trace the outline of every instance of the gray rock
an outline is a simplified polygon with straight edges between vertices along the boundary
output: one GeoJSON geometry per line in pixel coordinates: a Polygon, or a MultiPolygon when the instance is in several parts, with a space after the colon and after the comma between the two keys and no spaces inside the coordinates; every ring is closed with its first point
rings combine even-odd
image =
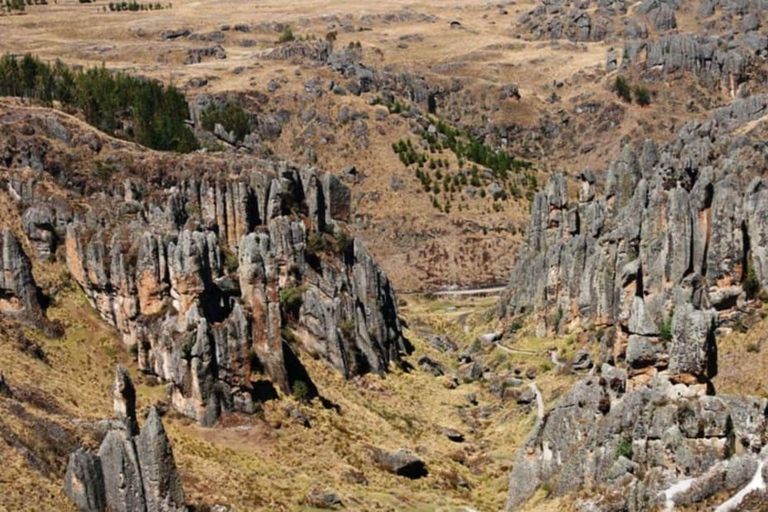
{"type": "Polygon", "coordinates": [[[428,474],[426,465],[423,460],[411,452],[402,448],[399,449],[394,452],[388,452],[375,448],[371,450],[373,460],[383,469],[391,473],[413,479],[420,479],[428,474]]]}
{"type": "Polygon", "coordinates": [[[68,498],[81,510],[95,512],[105,511],[106,503],[104,480],[100,458],[90,451],[81,448],[70,455],[64,482],[64,491],[68,498]]]}
{"type": "Polygon", "coordinates": [[[467,383],[473,382],[478,380],[483,377],[483,371],[482,366],[477,362],[471,362],[459,366],[457,373],[457,377],[460,382],[467,383]]]}
{"type": "Polygon", "coordinates": [[[121,430],[112,430],[107,435],[102,443],[98,453],[103,473],[106,504],[108,508],[117,512],[133,512],[146,510],[143,484],[139,465],[139,461],[133,439],[125,432],[121,430]]]}
{"type": "Polygon", "coordinates": [[[181,481],[177,471],[170,442],[155,407],[152,407],[137,442],[138,454],[141,470],[147,512],[165,512],[186,511],[184,492],[181,485],[181,481]]]}
{"type": "Polygon", "coordinates": [[[0,314],[35,316],[41,314],[41,309],[37,296],[37,289],[33,275],[31,263],[14,234],[9,229],[5,227],[0,238],[0,314]]]}
{"type": "Polygon", "coordinates": [[[481,343],[488,344],[494,343],[502,339],[503,333],[499,332],[494,332],[492,333],[486,333],[479,336],[478,335],[478,339],[481,343]]]}
{"type": "Polygon", "coordinates": [[[115,380],[112,388],[113,408],[115,416],[124,422],[128,433],[133,436],[138,435],[139,431],[136,415],[136,392],[128,372],[122,365],[118,365],[116,369],[115,380]]]}
{"type": "Polygon", "coordinates": [[[672,325],[673,337],[670,348],[670,372],[675,375],[688,374],[698,377],[708,379],[714,377],[717,372],[716,352],[714,333],[716,315],[714,311],[697,311],[689,304],[681,304],[676,307],[672,325]]]}

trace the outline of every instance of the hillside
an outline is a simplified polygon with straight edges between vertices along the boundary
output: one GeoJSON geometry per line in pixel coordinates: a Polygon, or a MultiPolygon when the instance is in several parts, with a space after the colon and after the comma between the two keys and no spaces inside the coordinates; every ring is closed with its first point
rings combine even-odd
{"type": "Polygon", "coordinates": [[[183,0],[171,3],[0,0],[0,280],[0,458],[0,510],[68,510],[144,512],[287,510],[572,510],[582,512],[768,509],[768,383],[764,375],[768,277],[768,204],[766,175],[768,19],[761,1],[479,0],[352,2],[340,0],[249,2],[183,0]]]}

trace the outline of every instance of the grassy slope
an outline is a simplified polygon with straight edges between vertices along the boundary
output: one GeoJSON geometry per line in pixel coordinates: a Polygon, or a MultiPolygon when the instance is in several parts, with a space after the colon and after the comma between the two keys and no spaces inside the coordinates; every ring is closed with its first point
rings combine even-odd
{"type": "MultiPolygon", "coordinates": [[[[448,390],[446,377],[436,377],[416,369],[408,373],[397,371],[387,377],[367,376],[347,382],[320,361],[305,361],[323,396],[340,407],[340,414],[318,403],[299,404],[292,398],[266,403],[263,416],[225,418],[217,428],[204,429],[172,412],[165,419],[190,503],[200,504],[226,503],[238,510],[292,510],[306,508],[306,494],[313,489],[335,490],[347,506],[357,510],[440,510],[465,505],[481,510],[499,510],[506,497],[508,476],[517,447],[533,425],[533,412],[511,404],[504,405],[488,392],[488,383],[482,381],[448,390]],[[371,462],[367,449],[370,445],[393,450],[403,446],[418,453],[428,463],[429,477],[414,481],[384,473],[371,462]],[[311,418],[310,430],[288,419],[285,409],[296,406],[311,418]],[[465,444],[452,443],[441,432],[441,427],[455,427],[467,436],[465,444]],[[475,392],[480,406],[471,406],[464,396],[475,392]],[[460,412],[473,419],[474,430],[463,421],[460,412]]],[[[130,367],[139,391],[139,411],[164,398],[164,389],[136,372],[116,333],[99,320],[80,291],[69,286],[60,265],[36,266],[37,279],[43,288],[57,286],[60,292],[48,315],[65,323],[66,336],[55,341],[6,320],[0,325],[0,366],[17,399],[0,398],[0,455],[5,464],[0,476],[0,510],[66,510],[70,507],[60,488],[68,454],[80,444],[96,448],[99,438],[96,422],[111,415],[110,387],[116,362],[130,367]],[[21,335],[42,347],[45,361],[22,349],[21,335]]],[[[438,353],[416,335],[426,329],[449,335],[464,348],[471,346],[476,334],[492,327],[482,318],[493,302],[487,299],[452,304],[409,297],[403,312],[414,328],[410,334],[417,351],[408,359],[413,366],[423,353],[455,370],[456,356],[438,353]]],[[[544,351],[554,343],[524,339],[517,343],[536,350],[536,356],[498,354],[486,346],[483,360],[495,367],[533,366],[546,371],[544,351]]],[[[547,372],[537,380],[549,399],[565,390],[572,378],[547,372]]],[[[566,340],[559,340],[554,346],[568,347],[566,340]]]]}

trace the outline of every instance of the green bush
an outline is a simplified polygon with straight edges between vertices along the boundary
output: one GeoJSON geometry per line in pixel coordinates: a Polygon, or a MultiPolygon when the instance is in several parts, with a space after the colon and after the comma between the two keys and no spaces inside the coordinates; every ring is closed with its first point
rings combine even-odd
{"type": "Polygon", "coordinates": [[[295,40],[295,37],[293,33],[291,28],[288,26],[281,32],[278,41],[281,44],[293,41],[295,40]]]}
{"type": "Polygon", "coordinates": [[[672,316],[667,320],[662,322],[658,325],[659,335],[660,339],[667,343],[672,341],[673,336],[672,325],[672,316]]]}
{"type": "Polygon", "coordinates": [[[303,297],[304,287],[288,287],[280,290],[279,293],[279,297],[281,308],[288,316],[292,320],[297,320],[303,301],[303,297]]]}
{"type": "Polygon", "coordinates": [[[237,141],[243,141],[246,136],[251,132],[251,122],[249,114],[239,105],[235,102],[231,100],[224,104],[212,104],[204,110],[201,116],[201,120],[203,128],[210,132],[214,131],[216,124],[220,124],[227,132],[234,133],[237,141]]]}
{"type": "Polygon", "coordinates": [[[334,238],[335,238],[338,249],[341,254],[345,254],[349,251],[353,244],[354,240],[355,239],[351,238],[347,232],[341,229],[337,229],[334,234],[334,238]]]}
{"type": "Polygon", "coordinates": [[[348,339],[354,339],[356,324],[354,319],[350,319],[342,323],[339,327],[344,337],[348,339]]]}
{"type": "Polygon", "coordinates": [[[650,94],[647,88],[641,85],[637,85],[634,89],[634,93],[635,101],[638,105],[643,106],[643,107],[649,105],[651,101],[650,94]]]}
{"type": "Polygon", "coordinates": [[[64,106],[81,111],[88,123],[111,135],[118,135],[153,149],[168,151],[190,152],[198,148],[194,135],[186,124],[189,114],[187,102],[183,94],[175,88],[148,79],[134,77],[122,72],[111,72],[104,67],[73,71],[58,61],[53,65],[45,63],[30,55],[19,58],[5,54],[0,60],[0,96],[11,96],[31,98],[47,106],[52,106],[55,100],[64,106]]]}
{"type": "Polygon", "coordinates": [[[761,285],[754,266],[750,260],[747,264],[747,269],[746,276],[743,282],[742,286],[748,300],[756,299],[759,294],[761,289],[761,285]]]}
{"type": "Polygon", "coordinates": [[[620,457],[624,457],[628,459],[632,459],[633,455],[633,451],[632,440],[624,438],[620,441],[618,445],[616,454],[617,458],[620,457]]]}
{"type": "Polygon", "coordinates": [[[617,76],[614,82],[614,90],[617,95],[624,101],[629,103],[632,101],[630,84],[627,79],[623,76],[617,76]]]}
{"type": "Polygon", "coordinates": [[[239,262],[237,254],[228,247],[221,245],[221,252],[223,256],[225,266],[229,273],[236,273],[239,267],[239,262]]]}
{"type": "Polygon", "coordinates": [[[310,389],[306,382],[299,380],[295,380],[292,384],[292,389],[294,398],[299,401],[308,401],[311,397],[310,389]]]}

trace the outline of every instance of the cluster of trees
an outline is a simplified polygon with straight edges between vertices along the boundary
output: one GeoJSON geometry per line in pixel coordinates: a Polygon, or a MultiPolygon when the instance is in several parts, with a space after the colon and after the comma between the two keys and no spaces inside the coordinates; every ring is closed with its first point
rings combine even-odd
{"type": "Polygon", "coordinates": [[[633,88],[625,76],[616,76],[614,83],[614,90],[618,97],[628,103],[632,103],[633,96],[636,103],[641,106],[646,106],[650,104],[651,100],[650,92],[648,90],[645,86],[638,84],[633,88]]]}
{"type": "MultiPolygon", "coordinates": [[[[27,0],[27,2],[24,0],[0,0],[0,14],[5,13],[11,13],[15,11],[21,12],[25,11],[26,6],[28,1],[29,5],[33,5],[32,0],[27,0]]],[[[42,4],[47,3],[43,1],[42,4]]]]}
{"type": "MultiPolygon", "coordinates": [[[[538,186],[535,174],[531,169],[531,163],[513,158],[503,151],[497,151],[486,145],[479,142],[477,138],[462,132],[440,121],[436,122],[437,133],[426,132],[423,136],[429,153],[419,151],[410,139],[401,139],[392,144],[392,149],[407,168],[412,166],[424,192],[430,194],[432,205],[437,209],[449,214],[455,194],[460,194],[467,185],[473,186],[481,198],[485,198],[487,194],[485,188],[491,180],[498,184],[491,195],[494,201],[493,209],[500,212],[503,207],[497,202],[525,196],[531,199],[538,186]],[[440,158],[445,150],[451,150],[457,156],[459,171],[451,172],[451,162],[446,158],[440,158]],[[481,174],[478,164],[488,169],[481,174]],[[473,162],[468,169],[464,167],[467,162],[473,162]]],[[[457,208],[463,209],[460,203],[457,208]]],[[[462,194],[460,200],[465,201],[462,194]]]]}
{"type": "Polygon", "coordinates": [[[198,143],[186,122],[189,116],[188,106],[184,95],[174,87],[144,78],[133,77],[123,72],[112,72],[103,67],[73,71],[59,61],[53,64],[45,63],[30,55],[19,58],[9,55],[0,56],[0,96],[11,96],[29,98],[49,107],[58,102],[65,108],[82,113],[88,123],[109,134],[127,139],[157,150],[188,152],[197,149],[198,143]]]}
{"type": "Polygon", "coordinates": [[[110,12],[119,12],[128,11],[132,12],[162,10],[171,7],[171,3],[164,7],[160,2],[150,3],[140,3],[134,0],[130,2],[123,1],[121,2],[110,2],[108,5],[110,12]]]}
{"type": "Polygon", "coordinates": [[[251,131],[251,120],[249,114],[239,105],[233,99],[224,104],[212,104],[204,110],[201,116],[202,127],[209,132],[214,132],[216,124],[220,124],[228,133],[234,133],[237,140],[241,142],[251,131]]]}
{"type": "MultiPolygon", "coordinates": [[[[444,136],[445,145],[454,152],[460,161],[468,160],[491,170],[496,178],[506,181],[510,171],[514,172],[531,168],[530,162],[519,160],[502,150],[498,151],[487,145],[471,134],[462,132],[438,119],[436,126],[438,132],[444,136]]],[[[427,140],[431,143],[440,144],[434,136],[429,136],[434,140],[427,140]]]]}

